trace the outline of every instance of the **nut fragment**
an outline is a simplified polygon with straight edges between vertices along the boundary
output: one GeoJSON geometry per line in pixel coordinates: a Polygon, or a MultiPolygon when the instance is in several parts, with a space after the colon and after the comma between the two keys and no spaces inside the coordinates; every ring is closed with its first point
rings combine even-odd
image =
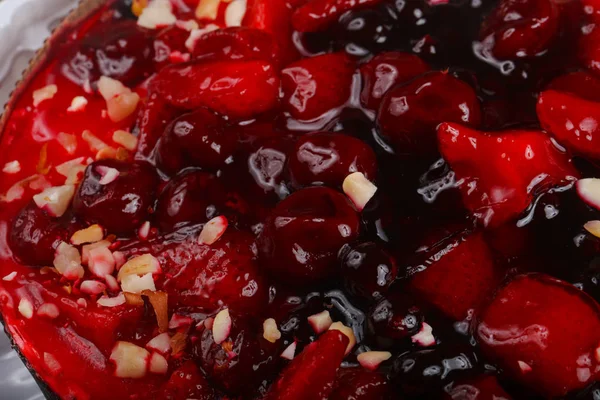
{"type": "Polygon", "coordinates": [[[150,354],[147,350],[131,343],[119,340],[113,349],[110,356],[110,360],[114,362],[116,367],[115,372],[115,376],[122,378],[141,378],[145,376],[150,354]]]}
{"type": "Polygon", "coordinates": [[[328,310],[325,310],[320,313],[312,315],[308,317],[308,321],[315,333],[319,334],[329,329],[333,322],[331,318],[328,310]]]}
{"type": "Polygon", "coordinates": [[[281,353],[280,357],[289,360],[293,360],[296,351],[297,343],[298,342],[294,341],[281,353]]]}
{"type": "Polygon", "coordinates": [[[204,244],[211,245],[220,239],[225,232],[228,226],[228,221],[226,217],[222,216],[219,216],[212,219],[206,223],[201,232],[198,240],[199,244],[204,244]]]}
{"type": "Polygon", "coordinates": [[[121,287],[124,292],[133,293],[139,294],[146,290],[152,291],[156,291],[154,280],[151,273],[149,273],[142,276],[134,275],[129,275],[123,278],[121,283],[121,287]]]}
{"type": "Polygon", "coordinates": [[[17,160],[13,160],[15,161],[7,162],[3,168],[3,172],[9,174],[15,174],[19,172],[20,172],[21,168],[20,162],[17,160]]]}
{"type": "Polygon", "coordinates": [[[97,295],[104,292],[106,289],[106,285],[100,282],[92,280],[86,280],[81,283],[80,288],[81,292],[85,294],[93,295],[97,295]]]}
{"type": "Polygon", "coordinates": [[[278,328],[276,321],[272,318],[268,318],[263,323],[263,338],[269,342],[274,343],[281,338],[281,333],[278,328]]]}
{"type": "Polygon", "coordinates": [[[346,177],[343,183],[343,191],[355,205],[358,211],[362,211],[366,205],[375,194],[378,188],[366,178],[362,172],[354,172],[346,177]]]}
{"type": "Polygon", "coordinates": [[[595,209],[600,210],[600,179],[596,178],[585,178],[577,181],[575,185],[577,193],[582,200],[587,204],[595,209]]]}
{"type": "Polygon", "coordinates": [[[84,111],[88,103],[88,101],[85,97],[81,96],[77,96],[72,99],[71,104],[67,109],[68,110],[66,111],[71,113],[84,111]]]}
{"type": "Polygon", "coordinates": [[[55,252],[53,264],[57,271],[68,279],[71,280],[76,280],[82,278],[84,274],[84,270],[81,264],[81,257],[78,249],[70,245],[65,242],[61,242],[55,252]]]}
{"type": "MultiPolygon", "coordinates": [[[[130,116],[135,111],[140,100],[140,96],[125,86],[119,81],[102,75],[98,82],[98,89],[103,98],[105,99],[107,107],[107,113],[110,120],[114,122],[119,122],[130,116]]],[[[166,0],[158,0],[161,1],[168,1],[166,0]]]]}
{"type": "Polygon", "coordinates": [[[377,369],[381,363],[391,358],[392,354],[386,351],[367,351],[369,352],[364,352],[358,355],[357,359],[361,366],[369,370],[373,371],[377,369]]]}
{"type": "Polygon", "coordinates": [[[105,276],[110,275],[114,272],[116,263],[112,254],[108,247],[100,246],[89,251],[88,267],[91,273],[95,276],[99,278],[105,278],[105,276]]]}
{"type": "Polygon", "coordinates": [[[86,245],[83,246],[81,256],[82,254],[82,263],[84,264],[89,264],[90,252],[93,250],[97,248],[104,247],[108,248],[111,244],[111,242],[107,240],[102,240],[97,242],[86,245]]]}
{"type": "Polygon", "coordinates": [[[75,193],[75,185],[62,185],[64,186],[51,187],[38,194],[33,196],[33,199],[37,206],[47,212],[50,216],[57,217],[61,217],[66,211],[71,203],[75,193]]]}
{"type": "Polygon", "coordinates": [[[58,317],[60,313],[59,309],[55,304],[49,303],[44,303],[38,308],[37,313],[38,316],[45,317],[50,319],[54,319],[58,317]]]}
{"type": "Polygon", "coordinates": [[[519,360],[518,363],[519,367],[524,374],[532,371],[532,367],[530,365],[523,361],[519,360]]]}
{"type": "Polygon", "coordinates": [[[107,185],[115,181],[119,177],[120,173],[117,169],[105,166],[100,165],[95,168],[95,170],[101,177],[98,183],[101,185],[107,185]]]}
{"type": "Polygon", "coordinates": [[[168,369],[168,364],[166,359],[161,355],[157,353],[154,353],[151,355],[149,367],[150,372],[157,374],[166,374],[166,373],[168,369]]]}
{"type": "Polygon", "coordinates": [[[596,237],[600,238],[600,221],[598,220],[594,220],[592,221],[588,221],[588,222],[584,224],[584,229],[596,237]]]}
{"type": "Polygon", "coordinates": [[[61,146],[66,150],[68,154],[72,154],[71,155],[75,153],[77,148],[77,138],[75,135],[66,133],[64,132],[59,132],[56,138],[56,139],[61,146]]]}
{"type": "Polygon", "coordinates": [[[116,307],[122,305],[126,303],[125,297],[123,293],[120,293],[118,296],[111,298],[104,296],[98,299],[97,304],[104,307],[116,307]]]}
{"type": "Polygon", "coordinates": [[[84,229],[76,231],[70,238],[71,244],[76,245],[80,245],[86,243],[94,243],[100,241],[104,238],[104,230],[99,224],[95,224],[84,229]]]}
{"type": "Polygon", "coordinates": [[[157,351],[163,354],[167,354],[171,348],[171,339],[168,333],[165,332],[158,335],[152,339],[146,344],[146,348],[157,351]]]}
{"type": "Polygon", "coordinates": [[[247,0],[233,0],[227,7],[225,14],[225,23],[227,27],[238,27],[242,25],[242,22],[246,13],[247,5],[247,0]]]}
{"type": "Polygon", "coordinates": [[[130,133],[126,131],[122,130],[116,130],[113,134],[112,139],[114,142],[122,146],[126,149],[132,152],[136,150],[138,143],[137,137],[130,133]]]}
{"type": "Polygon", "coordinates": [[[22,298],[19,303],[18,308],[19,313],[24,317],[27,319],[31,319],[33,315],[33,307],[32,303],[28,300],[24,298],[22,298]]]}
{"type": "Polygon", "coordinates": [[[195,11],[195,15],[197,19],[201,20],[202,19],[207,19],[213,21],[217,19],[220,4],[222,0],[200,0],[197,7],[195,11]]]}
{"type": "Polygon", "coordinates": [[[2,278],[3,281],[13,281],[16,276],[17,276],[17,272],[15,271],[13,271],[2,278]]]}
{"type": "Polygon", "coordinates": [[[428,323],[423,322],[421,329],[419,332],[411,337],[412,342],[417,344],[423,347],[428,347],[433,345],[437,342],[432,332],[432,328],[428,323]]]}
{"type": "MultiPolygon", "coordinates": [[[[151,0],[147,6],[141,8],[141,13],[138,19],[137,24],[142,27],[150,29],[154,29],[171,25],[175,23],[177,19],[172,10],[172,6],[170,0],[151,0]]],[[[137,11],[133,7],[137,4],[132,5],[132,10],[137,11]]]]}
{"type": "Polygon", "coordinates": [[[339,322],[335,322],[330,326],[329,330],[337,330],[341,332],[347,336],[349,340],[348,346],[347,346],[345,354],[349,354],[353,347],[355,346],[356,342],[356,338],[353,331],[350,327],[345,326],[343,323],[339,322]]]}
{"type": "Polygon", "coordinates": [[[57,85],[52,84],[36,90],[33,93],[33,103],[34,107],[38,107],[41,103],[54,97],[58,90],[57,85]]]}
{"type": "Polygon", "coordinates": [[[97,152],[109,146],[106,143],[96,136],[90,131],[86,130],[82,132],[82,138],[84,141],[88,143],[88,145],[93,152],[97,152]]]}
{"type": "Polygon", "coordinates": [[[231,330],[232,322],[228,309],[222,309],[216,316],[213,323],[213,339],[216,344],[220,344],[224,342],[229,336],[231,330]]]}
{"type": "Polygon", "coordinates": [[[137,275],[141,276],[149,273],[156,274],[161,272],[159,261],[151,254],[147,253],[140,256],[135,257],[129,260],[120,268],[117,278],[120,282],[125,276],[132,275],[137,275]]]}

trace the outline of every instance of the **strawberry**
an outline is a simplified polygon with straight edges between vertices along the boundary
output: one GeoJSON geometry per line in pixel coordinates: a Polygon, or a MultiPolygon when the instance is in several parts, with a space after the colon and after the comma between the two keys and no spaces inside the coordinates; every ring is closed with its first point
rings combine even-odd
{"type": "Polygon", "coordinates": [[[159,72],[152,82],[151,89],[173,106],[188,109],[204,107],[233,118],[247,118],[272,109],[277,105],[279,94],[279,79],[272,65],[264,61],[217,61],[213,62],[195,62],[179,64],[166,67],[159,72]]]}
{"type": "Polygon", "coordinates": [[[256,29],[241,27],[231,27],[233,28],[219,29],[202,35],[195,43],[193,54],[194,58],[200,58],[203,60],[236,60],[247,61],[260,60],[270,62],[277,66],[279,60],[278,47],[272,35],[267,32],[256,29]]]}
{"type": "Polygon", "coordinates": [[[430,67],[418,57],[412,54],[400,52],[384,52],[378,54],[369,61],[361,66],[360,70],[363,82],[363,86],[360,99],[362,105],[366,108],[373,110],[377,110],[385,94],[395,85],[406,82],[430,70],[430,67]]]}
{"type": "Polygon", "coordinates": [[[598,357],[600,341],[598,335],[600,328],[600,306],[590,297],[571,285],[543,274],[529,274],[517,276],[497,292],[495,298],[480,316],[476,334],[483,353],[499,364],[505,373],[513,379],[549,398],[563,396],[570,391],[582,388],[600,377],[600,364],[598,357]]]}
{"type": "Polygon", "coordinates": [[[492,375],[482,375],[472,379],[462,380],[453,384],[451,388],[447,389],[443,399],[447,400],[498,400],[502,399],[506,400],[510,400],[511,398],[499,384],[497,378],[492,375]]]}
{"type": "Polygon", "coordinates": [[[570,182],[579,175],[567,154],[557,148],[543,132],[530,130],[516,130],[493,133],[480,132],[458,124],[444,123],[438,129],[438,138],[440,151],[456,175],[456,180],[461,183],[460,188],[464,204],[485,226],[496,227],[515,219],[528,207],[535,195],[539,194],[552,187],[570,182]]]}
{"type": "Polygon", "coordinates": [[[254,0],[247,11],[242,25],[252,28],[262,30],[271,34],[275,39],[280,52],[280,56],[281,66],[286,65],[298,59],[300,55],[293,42],[292,35],[291,17],[293,11],[291,6],[282,0],[254,0]]]}
{"type": "Polygon", "coordinates": [[[323,30],[336,21],[340,16],[348,11],[371,7],[383,1],[381,0],[363,0],[359,1],[353,0],[311,0],[299,7],[292,16],[292,24],[295,30],[302,32],[314,32],[323,30]]]}
{"type": "Polygon", "coordinates": [[[474,90],[466,83],[445,72],[432,72],[421,76],[409,83],[395,87],[386,94],[381,103],[377,117],[377,121],[380,135],[393,146],[396,153],[417,157],[427,155],[436,155],[436,127],[443,122],[459,122],[476,128],[480,123],[481,119],[480,105],[474,90]]]}
{"type": "Polygon", "coordinates": [[[300,355],[296,356],[289,366],[281,373],[280,377],[271,387],[263,400],[276,400],[280,399],[293,400],[320,399],[328,398],[333,389],[337,371],[344,357],[345,350],[349,340],[341,331],[331,330],[325,333],[316,341],[306,346],[300,355]]]}
{"type": "Polygon", "coordinates": [[[417,272],[410,281],[409,286],[412,292],[436,307],[455,320],[460,321],[466,318],[471,310],[477,312],[492,293],[499,281],[499,277],[494,265],[491,253],[480,232],[471,234],[460,232],[440,239],[436,238],[422,248],[426,257],[417,268],[417,272]]]}
{"type": "Polygon", "coordinates": [[[313,120],[334,109],[342,107],[349,100],[355,65],[353,60],[344,53],[333,53],[300,60],[287,66],[282,72],[281,80],[283,95],[283,107],[293,118],[301,120],[313,120]]]}
{"type": "Polygon", "coordinates": [[[481,24],[480,39],[484,42],[484,46],[490,46],[493,56],[499,59],[513,59],[527,57],[533,57],[547,50],[558,32],[559,18],[558,6],[550,0],[502,0],[481,24]]]}
{"type": "Polygon", "coordinates": [[[600,102],[587,100],[586,99],[570,93],[549,90],[541,93],[538,101],[537,110],[538,117],[543,128],[552,133],[560,143],[575,152],[591,158],[600,158],[600,131],[596,118],[600,109],[600,102]]]}

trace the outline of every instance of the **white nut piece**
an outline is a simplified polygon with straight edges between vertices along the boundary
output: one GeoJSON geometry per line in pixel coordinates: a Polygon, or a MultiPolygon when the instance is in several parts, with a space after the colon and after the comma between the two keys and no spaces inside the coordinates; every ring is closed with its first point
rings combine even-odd
{"type": "Polygon", "coordinates": [[[227,7],[225,13],[225,23],[227,27],[238,27],[242,25],[242,22],[246,13],[247,5],[247,0],[233,0],[227,7]]]}
{"type": "Polygon", "coordinates": [[[360,365],[364,368],[373,371],[377,369],[381,363],[391,358],[392,354],[386,351],[368,351],[362,353],[357,356],[357,359],[360,365]]]}
{"type": "Polygon", "coordinates": [[[71,236],[70,240],[71,244],[76,245],[81,245],[87,243],[93,243],[101,241],[104,237],[104,230],[101,226],[97,224],[93,224],[87,228],[77,231],[71,236]]]}
{"type": "Polygon", "coordinates": [[[152,0],[142,11],[138,19],[137,24],[142,27],[150,29],[155,29],[161,27],[165,27],[173,24],[178,20],[172,11],[172,6],[170,0],[152,0]]]}
{"type": "Polygon", "coordinates": [[[166,359],[161,355],[157,353],[154,353],[151,355],[149,367],[150,372],[157,374],[166,374],[168,369],[168,363],[166,359]]]}
{"type": "Polygon", "coordinates": [[[135,257],[129,260],[121,267],[117,276],[118,281],[122,281],[123,278],[129,275],[136,275],[140,276],[145,275],[149,273],[156,274],[161,272],[159,261],[151,254],[147,253],[140,256],[135,257]]]}
{"type": "Polygon", "coordinates": [[[125,292],[138,294],[145,290],[156,291],[155,283],[151,272],[141,276],[135,275],[128,275],[123,278],[121,282],[121,289],[125,292]]]}
{"type": "Polygon", "coordinates": [[[329,329],[333,323],[333,321],[328,310],[325,310],[320,313],[312,315],[308,317],[308,321],[315,333],[319,334],[329,329]]]}
{"type": "Polygon", "coordinates": [[[13,160],[15,161],[7,162],[3,168],[3,172],[9,174],[15,174],[19,172],[20,172],[21,168],[20,162],[17,160],[13,160]]]}
{"type": "Polygon", "coordinates": [[[600,210],[600,179],[596,178],[585,178],[577,181],[575,185],[577,193],[582,200],[587,204],[595,209],[600,210]]]}
{"type": "Polygon", "coordinates": [[[146,348],[156,351],[163,354],[167,354],[171,349],[171,339],[169,334],[166,332],[158,335],[152,339],[146,344],[146,348]]]}
{"type": "Polygon", "coordinates": [[[98,89],[103,98],[105,99],[107,107],[107,112],[109,119],[113,122],[119,122],[130,116],[135,111],[140,100],[140,96],[125,86],[119,81],[102,75],[98,82],[98,89]]]}
{"type": "Polygon", "coordinates": [[[217,19],[220,4],[222,0],[200,0],[197,7],[195,11],[195,15],[197,19],[202,20],[200,19],[205,19],[213,21],[217,19]]]}
{"type": "Polygon", "coordinates": [[[33,316],[34,309],[32,304],[28,299],[22,298],[19,303],[18,306],[18,310],[21,315],[25,318],[30,320],[33,316]]]}
{"type": "Polygon", "coordinates": [[[126,299],[123,293],[121,293],[115,297],[111,298],[107,296],[103,296],[97,300],[97,304],[103,307],[112,308],[112,307],[116,307],[122,305],[126,303],[126,299]]]}
{"type": "Polygon", "coordinates": [[[206,223],[201,232],[199,236],[198,243],[203,244],[212,245],[222,237],[226,230],[228,226],[228,221],[226,217],[223,216],[219,216],[212,219],[206,223]]]}
{"type": "Polygon", "coordinates": [[[122,130],[116,130],[113,134],[112,139],[114,142],[122,146],[126,149],[130,151],[135,151],[137,147],[138,143],[138,138],[129,132],[122,130]]]}
{"type": "Polygon", "coordinates": [[[70,106],[66,109],[68,110],[66,111],[71,113],[84,111],[88,103],[88,101],[85,97],[81,96],[75,96],[72,100],[70,106]]]}
{"type": "Polygon", "coordinates": [[[213,339],[216,344],[220,344],[224,342],[229,336],[231,330],[232,322],[228,309],[223,309],[215,316],[212,329],[213,331],[213,339]]]}
{"type": "Polygon", "coordinates": [[[58,92],[58,88],[56,84],[51,84],[36,90],[32,93],[33,99],[33,103],[34,107],[38,107],[44,101],[52,99],[56,94],[58,92]]]}
{"type": "Polygon", "coordinates": [[[43,317],[50,319],[54,319],[56,318],[60,315],[60,311],[58,307],[54,304],[50,303],[43,303],[37,310],[37,315],[43,317]]]}
{"type": "Polygon", "coordinates": [[[600,221],[598,220],[594,220],[592,221],[588,221],[588,222],[584,224],[584,229],[591,234],[596,237],[600,238],[600,221]]]}
{"type": "Polygon", "coordinates": [[[363,173],[359,172],[354,172],[345,178],[342,185],[344,193],[347,195],[354,204],[358,211],[362,211],[367,204],[377,191],[377,187],[365,177],[363,173]]]}
{"type": "Polygon", "coordinates": [[[263,338],[269,342],[274,343],[281,338],[281,333],[278,328],[276,321],[272,318],[267,318],[263,323],[263,338]]]}
{"type": "Polygon", "coordinates": [[[151,354],[145,349],[131,343],[123,341],[117,342],[112,351],[109,359],[115,363],[115,376],[122,378],[141,378],[146,375],[148,363],[151,354]]]}
{"type": "Polygon", "coordinates": [[[38,194],[33,196],[33,199],[37,206],[47,212],[51,217],[61,217],[67,210],[70,205],[75,193],[75,185],[62,185],[64,186],[51,187],[38,194]]]}
{"type": "Polygon", "coordinates": [[[81,264],[81,257],[77,248],[65,242],[61,242],[55,252],[53,265],[60,274],[71,280],[76,280],[82,278],[85,272],[81,264]]]}
{"type": "Polygon", "coordinates": [[[411,337],[412,342],[417,344],[423,347],[428,347],[433,345],[436,343],[436,339],[432,333],[433,329],[429,324],[423,322],[421,329],[419,332],[411,337]]]}
{"type": "Polygon", "coordinates": [[[280,357],[288,360],[292,360],[294,359],[297,345],[297,341],[293,341],[281,354],[280,357]]]}

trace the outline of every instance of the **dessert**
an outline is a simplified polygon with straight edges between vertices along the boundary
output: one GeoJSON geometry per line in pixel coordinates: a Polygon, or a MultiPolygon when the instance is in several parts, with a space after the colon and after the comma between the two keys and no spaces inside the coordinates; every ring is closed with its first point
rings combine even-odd
{"type": "Polygon", "coordinates": [[[0,310],[8,334],[49,396],[67,399],[471,399],[600,398],[600,194],[599,141],[598,4],[590,0],[391,1],[383,0],[99,0],[86,2],[57,30],[10,100],[0,126],[0,310]]]}

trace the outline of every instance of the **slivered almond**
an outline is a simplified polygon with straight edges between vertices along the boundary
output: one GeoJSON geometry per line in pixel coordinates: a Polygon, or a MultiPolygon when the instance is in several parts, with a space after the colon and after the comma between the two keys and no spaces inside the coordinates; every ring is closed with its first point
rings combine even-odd
{"type": "Polygon", "coordinates": [[[129,132],[122,130],[118,130],[113,133],[112,140],[116,143],[122,146],[126,149],[132,152],[136,150],[138,144],[138,140],[136,136],[135,136],[129,132]]]}
{"type": "Polygon", "coordinates": [[[75,135],[66,133],[65,132],[61,132],[57,135],[56,139],[61,146],[66,150],[68,154],[72,154],[71,155],[75,153],[77,149],[77,138],[75,135]]]}
{"type": "Polygon", "coordinates": [[[211,245],[220,239],[225,232],[228,226],[228,219],[224,216],[219,216],[212,219],[206,223],[201,232],[198,240],[199,244],[204,244],[211,245]]]}
{"type": "Polygon", "coordinates": [[[357,356],[357,359],[360,365],[366,369],[373,371],[377,369],[381,363],[391,358],[392,354],[386,351],[368,351],[362,353],[357,356]]]}
{"type": "Polygon", "coordinates": [[[44,101],[52,99],[56,94],[58,92],[58,88],[56,84],[52,84],[36,90],[33,93],[33,103],[34,107],[38,107],[44,101]]]}
{"type": "Polygon", "coordinates": [[[121,287],[124,292],[133,293],[141,293],[146,290],[152,291],[156,291],[154,280],[151,273],[149,273],[142,276],[134,275],[128,275],[123,278],[121,282],[121,287]]]}
{"type": "Polygon", "coordinates": [[[308,321],[315,333],[319,334],[329,329],[333,322],[331,318],[328,310],[325,310],[320,313],[312,315],[308,317],[308,321]]]}
{"type": "Polygon", "coordinates": [[[362,211],[371,198],[376,194],[377,187],[365,177],[363,173],[359,172],[354,172],[346,177],[343,183],[343,191],[355,205],[358,211],[362,211]]]}
{"type": "Polygon", "coordinates": [[[89,262],[90,253],[92,250],[100,247],[104,247],[108,248],[111,244],[111,242],[107,240],[101,240],[101,241],[86,245],[82,246],[81,261],[84,264],[88,264],[89,262]]]}
{"type": "Polygon", "coordinates": [[[110,308],[115,307],[122,305],[126,303],[125,297],[123,293],[121,293],[115,297],[111,298],[107,296],[103,296],[97,300],[97,304],[101,306],[110,308]]]}
{"type": "Polygon", "coordinates": [[[99,224],[95,224],[84,229],[76,231],[70,238],[71,244],[75,245],[79,245],[87,243],[94,243],[100,241],[104,238],[104,230],[99,224]]]}
{"type": "Polygon", "coordinates": [[[195,15],[198,20],[207,19],[213,21],[217,19],[220,4],[222,0],[200,0],[197,7],[195,11],[195,15]]]}
{"type": "Polygon", "coordinates": [[[13,160],[15,161],[7,162],[3,168],[3,172],[9,174],[15,174],[19,172],[20,172],[21,168],[20,162],[17,160],[13,160]]]}
{"type": "Polygon", "coordinates": [[[89,147],[93,152],[97,152],[109,146],[106,143],[96,136],[90,131],[89,130],[85,130],[82,134],[82,139],[86,142],[88,143],[89,147]]]}
{"type": "Polygon", "coordinates": [[[276,321],[272,318],[268,318],[263,323],[263,338],[269,342],[274,343],[281,338],[281,333],[278,328],[276,321]]]}
{"type": "Polygon", "coordinates": [[[213,339],[216,344],[220,344],[224,342],[229,336],[231,329],[232,321],[228,309],[223,309],[216,315],[213,324],[213,339]]]}
{"type": "Polygon", "coordinates": [[[71,113],[84,111],[88,103],[88,101],[85,97],[81,96],[77,96],[72,99],[71,104],[67,109],[68,110],[66,111],[71,113]]]}
{"type": "Polygon", "coordinates": [[[161,272],[159,261],[151,254],[147,253],[140,256],[135,257],[127,261],[121,268],[118,273],[117,278],[120,282],[126,275],[136,275],[141,276],[150,273],[155,274],[161,272]]]}
{"type": "Polygon", "coordinates": [[[19,313],[25,318],[30,320],[33,316],[34,309],[32,304],[28,299],[22,298],[19,303],[18,308],[19,313]]]}

